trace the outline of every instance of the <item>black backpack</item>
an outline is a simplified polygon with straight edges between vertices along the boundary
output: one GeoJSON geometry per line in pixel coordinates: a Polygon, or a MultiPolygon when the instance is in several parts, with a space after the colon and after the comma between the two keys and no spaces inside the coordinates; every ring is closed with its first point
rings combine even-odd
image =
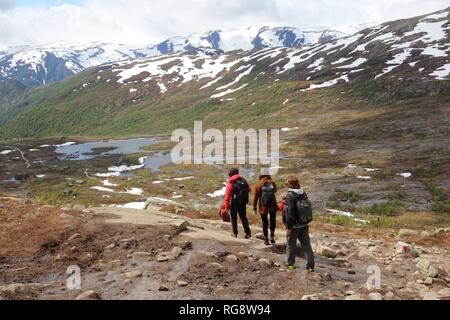
{"type": "Polygon", "coordinates": [[[306,193],[305,193],[301,195],[295,194],[297,195],[296,204],[296,208],[298,217],[298,221],[301,225],[305,225],[310,224],[313,220],[313,214],[312,205],[306,193]]]}
{"type": "Polygon", "coordinates": [[[261,202],[264,208],[271,208],[275,206],[276,204],[275,189],[272,183],[268,183],[261,186],[261,202]]]}
{"type": "Polygon", "coordinates": [[[233,185],[233,202],[239,206],[246,206],[249,202],[249,194],[248,185],[245,179],[243,178],[239,178],[241,179],[236,180],[233,185]]]}

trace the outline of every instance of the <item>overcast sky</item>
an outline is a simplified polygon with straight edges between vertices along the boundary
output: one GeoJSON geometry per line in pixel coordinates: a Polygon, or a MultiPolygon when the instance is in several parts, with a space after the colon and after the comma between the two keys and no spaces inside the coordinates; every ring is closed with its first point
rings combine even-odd
{"type": "Polygon", "coordinates": [[[261,25],[293,26],[305,29],[321,27],[332,27],[347,32],[353,30],[349,26],[367,22],[382,22],[424,14],[450,7],[450,0],[69,0],[0,0],[0,49],[10,45],[45,43],[56,41],[85,42],[96,41],[126,43],[139,45],[158,43],[172,36],[183,35],[215,29],[229,29],[241,27],[261,25]]]}

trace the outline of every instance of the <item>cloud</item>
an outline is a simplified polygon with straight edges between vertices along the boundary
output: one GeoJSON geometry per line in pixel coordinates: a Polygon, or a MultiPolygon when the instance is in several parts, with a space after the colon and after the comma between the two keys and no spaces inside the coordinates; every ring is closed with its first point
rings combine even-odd
{"type": "Polygon", "coordinates": [[[0,0],[0,11],[4,11],[9,10],[15,7],[16,3],[16,1],[14,0],[0,0]]]}
{"type": "Polygon", "coordinates": [[[350,26],[368,22],[381,22],[410,17],[443,9],[448,6],[448,0],[377,0],[301,0],[173,0],[83,0],[80,5],[60,4],[47,8],[43,6],[14,6],[15,1],[0,0],[0,48],[11,45],[60,41],[77,42],[88,42],[95,41],[128,43],[140,45],[160,42],[169,37],[194,33],[214,29],[225,29],[258,25],[287,25],[307,29],[319,26],[334,27],[348,32],[352,30],[350,26]]]}

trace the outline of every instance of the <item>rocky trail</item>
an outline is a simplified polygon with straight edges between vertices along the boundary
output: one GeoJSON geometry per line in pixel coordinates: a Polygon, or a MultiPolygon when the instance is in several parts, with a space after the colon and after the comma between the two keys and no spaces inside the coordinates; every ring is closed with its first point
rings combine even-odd
{"type": "MultiPolygon", "coordinates": [[[[278,230],[278,245],[266,247],[257,235],[251,240],[231,238],[228,224],[216,221],[192,219],[163,212],[157,207],[151,206],[145,210],[117,208],[94,208],[81,211],[29,204],[19,199],[4,197],[0,203],[0,299],[299,299],[308,300],[331,299],[335,300],[450,299],[450,255],[448,243],[449,229],[437,230],[433,233],[419,235],[415,230],[403,230],[398,234],[374,234],[316,223],[312,229],[312,240],[317,262],[317,270],[313,274],[305,272],[301,249],[298,253],[299,270],[291,271],[284,268],[285,250],[284,230],[278,230]],[[66,286],[71,272],[70,266],[79,266],[81,273],[81,289],[72,290],[66,286]],[[380,286],[371,290],[367,287],[368,278],[375,279],[379,271],[380,286]]],[[[259,230],[258,226],[253,226],[254,231],[259,230]]]]}

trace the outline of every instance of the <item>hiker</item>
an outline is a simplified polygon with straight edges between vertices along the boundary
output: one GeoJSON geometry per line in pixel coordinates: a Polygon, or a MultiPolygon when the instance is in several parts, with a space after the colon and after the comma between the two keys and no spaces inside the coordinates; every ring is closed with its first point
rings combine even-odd
{"type": "Polygon", "coordinates": [[[245,239],[251,239],[251,231],[247,217],[247,213],[246,212],[249,201],[249,195],[251,191],[251,187],[245,179],[239,175],[239,168],[232,168],[229,173],[229,180],[227,185],[225,197],[224,202],[222,206],[222,212],[226,213],[230,212],[232,227],[232,236],[237,238],[238,234],[238,227],[237,218],[239,214],[245,233],[245,239]]]}
{"type": "Polygon", "coordinates": [[[286,186],[290,189],[287,194],[284,209],[285,219],[285,224],[287,231],[287,252],[288,256],[287,267],[292,270],[296,270],[296,252],[297,240],[299,240],[304,251],[307,261],[307,270],[310,272],[314,272],[315,267],[314,254],[311,246],[309,232],[309,225],[312,221],[312,211],[311,204],[305,191],[301,187],[298,179],[293,176],[289,176],[286,182],[286,186]]]}
{"type": "Polygon", "coordinates": [[[256,183],[255,187],[255,191],[253,199],[253,209],[256,216],[259,210],[262,221],[262,225],[264,237],[264,241],[266,245],[269,245],[269,215],[270,217],[270,242],[275,245],[276,241],[275,239],[276,223],[276,217],[278,209],[276,198],[277,188],[276,183],[272,181],[272,177],[269,175],[262,175],[259,177],[260,181],[256,183]]]}

